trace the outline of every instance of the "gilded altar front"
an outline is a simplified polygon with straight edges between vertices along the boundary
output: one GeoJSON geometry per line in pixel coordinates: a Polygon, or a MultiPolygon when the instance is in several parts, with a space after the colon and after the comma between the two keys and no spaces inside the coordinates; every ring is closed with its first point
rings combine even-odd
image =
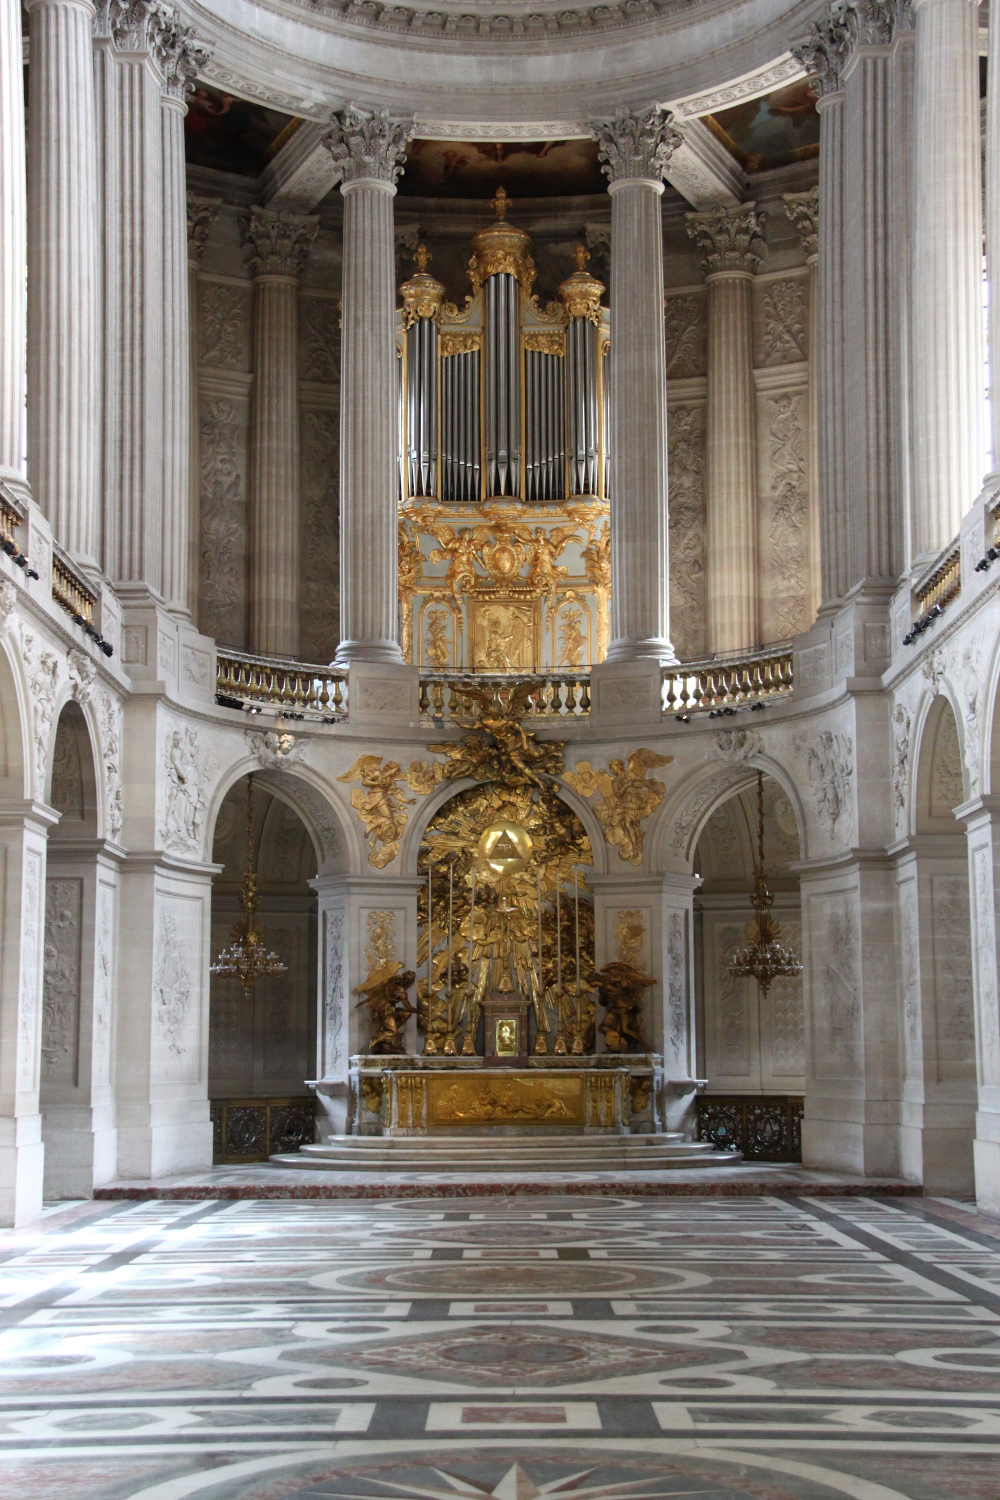
{"type": "Polygon", "coordinates": [[[530,1059],[525,1067],[488,1068],[481,1057],[410,1057],[356,1056],[350,1062],[351,1133],[364,1135],[485,1134],[520,1135],[551,1134],[653,1134],[663,1129],[658,1102],[663,1083],[662,1059],[656,1054],[637,1054],[626,1057],[598,1056],[530,1059]]]}

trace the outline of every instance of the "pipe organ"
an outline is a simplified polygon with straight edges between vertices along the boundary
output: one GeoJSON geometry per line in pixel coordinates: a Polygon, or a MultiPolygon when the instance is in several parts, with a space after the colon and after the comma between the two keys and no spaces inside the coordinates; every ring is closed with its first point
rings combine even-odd
{"type": "Polygon", "coordinates": [[[400,519],[399,556],[401,638],[404,654],[425,671],[548,672],[583,669],[602,659],[607,647],[609,577],[607,367],[609,340],[608,310],[600,306],[604,285],[586,271],[587,250],[580,244],[575,251],[576,269],[558,288],[558,301],[542,308],[532,289],[536,274],[527,233],[507,221],[508,201],[502,187],[493,201],[496,221],[473,236],[469,273],[473,288],[461,311],[428,270],[429,254],[418,246],[415,272],[400,288],[402,307],[397,313],[400,519]]]}

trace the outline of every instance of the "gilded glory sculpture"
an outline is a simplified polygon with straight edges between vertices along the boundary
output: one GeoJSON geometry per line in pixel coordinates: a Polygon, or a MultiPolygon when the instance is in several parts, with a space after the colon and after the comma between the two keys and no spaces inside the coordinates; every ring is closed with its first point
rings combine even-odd
{"type": "Polygon", "coordinates": [[[595,974],[595,979],[601,1003],[608,1011],[598,1026],[609,1051],[617,1053],[626,1052],[633,1047],[641,1051],[651,1050],[644,1038],[642,1030],[643,991],[655,983],[654,979],[627,963],[612,961],[595,974]]]}

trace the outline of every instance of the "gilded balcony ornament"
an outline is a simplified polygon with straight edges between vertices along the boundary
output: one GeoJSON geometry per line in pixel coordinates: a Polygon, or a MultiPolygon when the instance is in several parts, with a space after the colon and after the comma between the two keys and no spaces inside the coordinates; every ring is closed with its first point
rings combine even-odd
{"type": "Polygon", "coordinates": [[[413,258],[417,266],[417,272],[399,287],[403,303],[403,327],[408,329],[419,320],[439,321],[445,295],[445,287],[427,272],[427,266],[432,257],[425,245],[419,244],[413,258]]]}
{"type": "Polygon", "coordinates": [[[587,272],[585,266],[590,257],[585,245],[579,242],[574,249],[576,269],[558,288],[558,294],[568,319],[585,319],[599,327],[601,316],[601,299],[605,285],[587,272]]]}
{"type": "Polygon", "coordinates": [[[496,214],[496,222],[473,236],[472,243],[474,252],[469,263],[469,275],[477,292],[489,277],[502,273],[512,274],[518,280],[526,296],[530,296],[536,273],[534,262],[528,252],[531,242],[528,234],[505,221],[510,200],[501,186],[491,204],[496,214]]]}
{"type": "Polygon", "coordinates": [[[665,794],[665,784],[655,779],[646,780],[649,770],[671,764],[673,756],[662,756],[648,749],[640,748],[630,753],[626,761],[611,759],[608,771],[597,770],[590,762],[580,761],[574,772],[565,772],[563,780],[583,797],[589,798],[599,794],[593,808],[609,845],[617,848],[620,859],[633,865],[641,864],[644,844],[643,822],[659,807],[665,794]]]}

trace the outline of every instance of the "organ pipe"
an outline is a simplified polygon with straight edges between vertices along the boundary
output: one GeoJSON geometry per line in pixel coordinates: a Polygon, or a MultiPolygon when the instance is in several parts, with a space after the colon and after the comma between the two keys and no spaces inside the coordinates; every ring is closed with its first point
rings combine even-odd
{"type": "Polygon", "coordinates": [[[501,272],[488,277],[484,289],[484,340],[486,381],[484,393],[485,425],[485,457],[488,494],[516,496],[521,494],[520,479],[521,378],[520,361],[520,291],[517,279],[513,274],[501,272]]]}

